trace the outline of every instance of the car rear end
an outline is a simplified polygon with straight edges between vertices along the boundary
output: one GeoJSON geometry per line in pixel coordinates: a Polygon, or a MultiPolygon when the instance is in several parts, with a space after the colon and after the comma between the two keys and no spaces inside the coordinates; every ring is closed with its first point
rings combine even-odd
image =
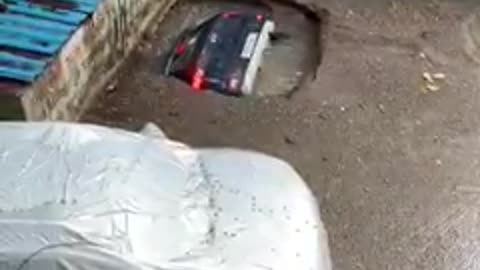
{"type": "Polygon", "coordinates": [[[256,75],[262,59],[263,52],[268,45],[269,33],[273,31],[274,25],[270,18],[269,13],[263,10],[239,10],[237,11],[229,11],[221,13],[199,27],[201,33],[196,41],[196,52],[191,55],[191,59],[180,72],[173,74],[191,85],[194,90],[209,89],[229,95],[243,95],[251,93],[256,75]]]}
{"type": "Polygon", "coordinates": [[[262,11],[230,11],[224,13],[217,21],[213,27],[206,45],[205,52],[206,87],[223,93],[229,95],[242,95],[251,94],[258,69],[261,63],[263,53],[268,45],[269,37],[269,32],[273,31],[274,25],[270,18],[269,13],[262,11]]]}
{"type": "Polygon", "coordinates": [[[247,73],[252,63],[252,58],[255,54],[262,29],[268,20],[267,14],[263,12],[239,11],[230,11],[222,14],[213,26],[205,47],[204,54],[204,62],[199,65],[203,65],[206,71],[206,87],[230,95],[245,95],[244,88],[245,79],[248,78],[247,73]]]}

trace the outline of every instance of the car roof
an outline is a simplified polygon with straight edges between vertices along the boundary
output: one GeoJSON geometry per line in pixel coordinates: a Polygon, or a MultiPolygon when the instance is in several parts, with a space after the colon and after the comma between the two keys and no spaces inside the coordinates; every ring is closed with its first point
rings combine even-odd
{"type": "Polygon", "coordinates": [[[207,77],[214,79],[224,79],[229,77],[232,72],[239,71],[247,67],[249,59],[240,59],[241,51],[250,32],[260,32],[264,23],[271,18],[271,14],[268,9],[262,8],[247,8],[245,9],[229,9],[218,13],[210,17],[185,33],[184,38],[182,42],[189,42],[185,39],[194,39],[196,43],[194,46],[194,52],[189,56],[189,60],[185,61],[182,67],[178,71],[181,76],[189,76],[191,67],[200,68],[207,72],[207,77]],[[235,55],[239,57],[231,57],[235,55]]]}
{"type": "Polygon", "coordinates": [[[244,10],[228,10],[216,15],[214,22],[205,27],[208,27],[207,34],[209,37],[204,39],[200,45],[203,53],[198,57],[204,57],[205,68],[211,77],[224,77],[231,73],[236,69],[245,68],[248,60],[240,59],[241,51],[249,34],[253,32],[259,32],[265,21],[267,14],[261,10],[260,11],[244,10]],[[260,21],[258,16],[262,16],[260,21]]]}

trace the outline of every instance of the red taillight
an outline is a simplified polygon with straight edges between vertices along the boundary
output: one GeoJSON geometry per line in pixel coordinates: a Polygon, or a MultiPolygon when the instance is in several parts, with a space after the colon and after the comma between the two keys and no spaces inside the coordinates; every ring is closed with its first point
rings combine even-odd
{"type": "Polygon", "coordinates": [[[205,73],[203,69],[199,68],[197,68],[193,76],[192,81],[192,85],[191,85],[194,90],[201,90],[204,81],[204,77],[205,73]]]}
{"type": "Polygon", "coordinates": [[[262,14],[258,14],[256,15],[257,21],[263,21],[264,17],[262,14]]]}
{"type": "Polygon", "coordinates": [[[186,49],[186,45],[183,43],[179,45],[178,45],[175,50],[175,53],[178,55],[180,55],[184,53],[186,49]]]}

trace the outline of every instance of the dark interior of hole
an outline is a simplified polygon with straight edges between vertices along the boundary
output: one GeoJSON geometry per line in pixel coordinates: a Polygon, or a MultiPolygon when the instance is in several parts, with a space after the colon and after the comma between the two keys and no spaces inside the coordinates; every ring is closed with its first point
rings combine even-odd
{"type": "Polygon", "coordinates": [[[287,94],[285,98],[292,98],[295,93],[305,84],[317,78],[316,77],[317,71],[322,63],[325,53],[326,46],[328,39],[328,30],[330,23],[330,13],[327,9],[316,6],[312,6],[299,3],[293,0],[268,0],[273,2],[291,7],[303,13],[305,17],[315,24],[315,29],[317,29],[315,41],[316,41],[315,47],[317,48],[315,57],[315,61],[311,75],[306,77],[287,94]]]}
{"type": "MultiPolygon", "coordinates": [[[[316,50],[313,53],[312,57],[314,57],[314,63],[309,71],[304,76],[303,80],[288,93],[286,97],[290,98],[300,89],[306,84],[315,79],[317,71],[321,64],[324,56],[328,35],[328,29],[330,16],[330,12],[326,9],[317,6],[304,4],[294,0],[214,0],[203,0],[203,2],[217,2],[237,4],[250,5],[254,7],[265,8],[273,11],[272,7],[274,4],[289,7],[301,13],[314,25],[314,29],[319,29],[314,33],[315,37],[315,46],[316,50]]],[[[272,37],[275,38],[282,39],[286,37],[282,33],[278,33],[272,37]]],[[[189,2],[193,4],[198,4],[198,0],[184,0],[184,2],[189,2]]]]}

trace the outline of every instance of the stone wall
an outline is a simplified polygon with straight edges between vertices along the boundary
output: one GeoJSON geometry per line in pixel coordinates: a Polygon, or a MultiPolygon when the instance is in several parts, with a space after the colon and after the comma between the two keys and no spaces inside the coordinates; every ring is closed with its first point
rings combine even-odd
{"type": "Polygon", "coordinates": [[[97,9],[92,18],[87,21],[76,32],[62,50],[57,58],[43,75],[25,91],[21,99],[25,112],[26,120],[54,120],[75,121],[88,105],[90,100],[107,84],[139,40],[146,29],[152,22],[161,20],[177,0],[104,0],[97,9]]]}

